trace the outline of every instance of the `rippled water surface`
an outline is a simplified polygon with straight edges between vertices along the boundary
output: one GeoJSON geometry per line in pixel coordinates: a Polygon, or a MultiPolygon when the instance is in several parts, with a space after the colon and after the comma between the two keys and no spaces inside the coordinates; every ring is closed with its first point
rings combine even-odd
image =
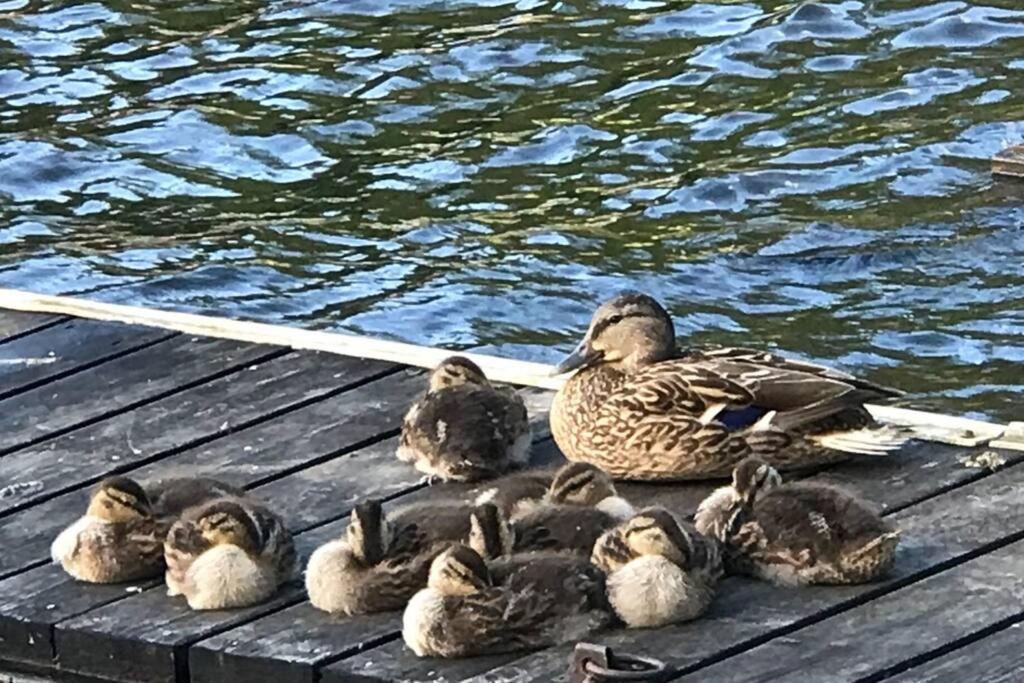
{"type": "Polygon", "coordinates": [[[987,159],[1004,146],[1024,140],[1024,7],[1019,0],[962,1],[872,0],[823,3],[625,0],[555,2],[375,0],[43,3],[32,0],[0,0],[0,285],[388,336],[424,343],[483,347],[526,358],[554,359],[585,324],[596,302],[629,285],[665,299],[684,334],[703,342],[770,344],[910,389],[914,406],[1020,419],[1024,369],[1024,183],[992,180],[987,159]]]}

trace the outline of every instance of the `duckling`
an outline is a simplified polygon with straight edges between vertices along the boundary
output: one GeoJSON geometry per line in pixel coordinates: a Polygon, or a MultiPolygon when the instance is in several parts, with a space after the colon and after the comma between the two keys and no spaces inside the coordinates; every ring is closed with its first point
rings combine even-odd
{"type": "Polygon", "coordinates": [[[507,523],[496,506],[489,504],[472,507],[464,505],[421,505],[406,507],[386,516],[379,500],[361,502],[353,511],[345,538],[331,541],[317,549],[310,558],[306,573],[306,586],[312,606],[324,611],[348,615],[378,612],[399,609],[426,583],[431,561],[454,542],[466,542],[484,557],[496,557],[511,551],[511,538],[507,523]]]}
{"type": "Polygon", "coordinates": [[[135,480],[121,475],[102,480],[92,494],[85,515],[61,532],[51,546],[51,557],[69,574],[78,580],[95,583],[115,583],[159,576],[164,567],[163,544],[167,530],[186,507],[237,489],[217,480],[202,478],[183,478],[160,481],[148,486],[149,493],[135,480]]]}
{"type": "Polygon", "coordinates": [[[404,612],[402,633],[405,642],[417,656],[458,657],[494,654],[535,649],[578,640],[593,631],[607,626],[614,619],[604,592],[604,576],[598,569],[583,559],[553,554],[530,554],[499,560],[492,570],[472,548],[457,544],[439,555],[431,564],[427,586],[410,600],[404,612]]]}
{"type": "Polygon", "coordinates": [[[635,511],[632,505],[626,500],[619,496],[612,477],[599,467],[588,463],[570,462],[557,471],[550,486],[547,499],[550,504],[559,505],[589,506],[605,512],[621,521],[633,515],[635,511]]]}
{"type": "Polygon", "coordinates": [[[899,449],[909,436],[903,431],[876,424],[864,405],[866,401],[898,396],[899,392],[823,366],[788,359],[772,353],[736,348],[678,349],[671,317],[656,300],[638,292],[625,292],[597,309],[582,343],[557,367],[558,372],[576,371],[557,392],[550,411],[553,437],[569,460],[594,463],[618,479],[653,480],[704,479],[727,475],[741,459],[755,454],[778,467],[790,469],[835,462],[857,454],[880,457],[899,449]]]}
{"type": "Polygon", "coordinates": [[[854,584],[875,580],[890,570],[894,562],[900,534],[865,503],[849,493],[828,485],[808,482],[783,483],[780,474],[767,463],[756,458],[747,458],[734,468],[732,485],[718,489],[702,502],[695,516],[696,529],[720,540],[725,545],[726,565],[731,572],[750,575],[784,585],[821,584],[854,584]]]}
{"type": "Polygon", "coordinates": [[[496,481],[476,497],[476,504],[491,502],[498,506],[507,517],[514,520],[544,505],[571,505],[595,507],[621,520],[630,517],[635,511],[633,506],[619,495],[610,476],[598,467],[585,463],[574,463],[570,462],[557,469],[534,470],[507,475],[496,481]]]}
{"type": "Polygon", "coordinates": [[[663,508],[653,507],[642,510],[629,520],[602,535],[595,545],[591,559],[592,563],[607,573],[607,588],[609,601],[618,616],[627,626],[635,628],[655,627],[694,619],[706,611],[714,597],[717,584],[722,574],[722,560],[718,543],[701,535],[663,508]]]}
{"type": "Polygon", "coordinates": [[[464,357],[454,356],[445,360],[431,373],[427,393],[411,407],[404,419],[397,456],[400,460],[411,463],[430,478],[436,477],[446,481],[477,481],[498,476],[528,463],[531,437],[526,407],[521,397],[513,390],[493,387],[478,366],[464,357]]]}
{"type": "Polygon", "coordinates": [[[489,483],[487,487],[477,493],[474,501],[477,505],[488,503],[495,504],[506,518],[512,519],[539,505],[547,498],[556,470],[547,468],[536,470],[527,470],[506,475],[489,483]]]}
{"type": "Polygon", "coordinates": [[[256,604],[268,598],[293,575],[296,562],[296,553],[292,536],[279,516],[263,506],[241,498],[224,497],[188,510],[169,530],[164,545],[165,560],[167,565],[166,581],[169,595],[183,594],[192,610],[204,610],[235,608],[256,604]]]}
{"type": "Polygon", "coordinates": [[[544,501],[522,513],[513,521],[514,552],[522,552],[532,550],[559,550],[576,552],[589,557],[596,541],[600,535],[634,513],[632,505],[618,495],[611,477],[597,467],[584,463],[569,463],[556,471],[544,501]]]}

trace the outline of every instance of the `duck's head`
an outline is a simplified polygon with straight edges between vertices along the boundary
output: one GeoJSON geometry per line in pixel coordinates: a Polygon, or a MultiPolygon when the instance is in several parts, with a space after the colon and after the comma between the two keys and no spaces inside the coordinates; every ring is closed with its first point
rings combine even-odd
{"type": "Polygon", "coordinates": [[[435,391],[461,385],[491,386],[485,375],[478,365],[463,356],[453,356],[444,360],[431,372],[429,382],[429,391],[435,391]]]}
{"type": "Polygon", "coordinates": [[[648,364],[671,358],[675,351],[675,332],[671,318],[663,307],[652,297],[638,292],[627,291],[601,305],[595,313],[585,336],[573,352],[556,367],[558,374],[603,364],[631,371],[648,364]]]}
{"type": "Polygon", "coordinates": [[[366,564],[372,566],[382,561],[386,555],[390,542],[390,527],[384,514],[382,504],[379,499],[369,499],[356,505],[352,512],[347,530],[347,539],[352,552],[362,561],[366,564]]]}
{"type": "Polygon", "coordinates": [[[262,534],[257,522],[244,505],[237,501],[228,499],[214,500],[202,508],[195,516],[194,522],[200,533],[211,545],[233,545],[249,552],[257,552],[261,545],[262,534]]]}
{"type": "Polygon", "coordinates": [[[512,549],[512,535],[507,521],[497,506],[491,503],[484,503],[475,507],[470,514],[470,523],[469,546],[481,556],[491,559],[510,554],[512,549]]]}
{"type": "Polygon", "coordinates": [[[752,457],[742,460],[733,470],[733,487],[741,500],[746,503],[751,503],[759,496],[768,491],[781,485],[782,479],[778,471],[765,462],[757,458],[752,457]]]}
{"type": "Polygon", "coordinates": [[[93,493],[87,511],[87,515],[111,522],[127,522],[152,517],[152,509],[150,500],[144,489],[135,481],[129,478],[117,476],[103,479],[93,493]]]}
{"type": "Polygon", "coordinates": [[[446,550],[432,561],[427,586],[445,595],[472,595],[492,585],[489,570],[479,554],[467,546],[459,544],[446,550]]]}
{"type": "Polygon", "coordinates": [[[603,470],[589,463],[575,462],[563,466],[556,472],[549,488],[548,497],[552,503],[590,506],[595,506],[602,501],[617,494],[612,478],[603,470]]]}
{"type": "Polygon", "coordinates": [[[626,545],[638,556],[661,556],[683,567],[688,566],[694,553],[695,544],[690,532],[682,527],[673,514],[661,507],[652,507],[640,511],[626,522],[621,533],[626,545]]]}

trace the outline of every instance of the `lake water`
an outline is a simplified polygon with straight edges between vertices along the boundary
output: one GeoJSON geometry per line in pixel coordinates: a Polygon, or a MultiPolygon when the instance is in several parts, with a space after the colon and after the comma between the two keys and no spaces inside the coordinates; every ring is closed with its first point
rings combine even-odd
{"type": "Polygon", "coordinates": [[[35,0],[0,0],[0,285],[434,343],[480,347],[518,357],[552,361],[573,344],[597,302],[630,285],[662,298],[677,317],[679,332],[698,341],[769,345],[830,362],[911,391],[908,406],[1020,420],[1024,379],[1024,182],[992,180],[988,160],[998,149],[1024,140],[1024,9],[1020,1],[687,2],[644,0],[427,2],[412,0],[43,3],[35,0]]]}

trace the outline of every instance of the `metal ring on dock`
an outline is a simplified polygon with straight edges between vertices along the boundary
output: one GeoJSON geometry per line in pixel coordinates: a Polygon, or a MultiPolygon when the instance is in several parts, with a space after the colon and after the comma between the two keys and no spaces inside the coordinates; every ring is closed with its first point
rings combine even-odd
{"type": "Polygon", "coordinates": [[[599,683],[619,681],[632,681],[651,683],[662,680],[667,670],[666,664],[656,659],[637,655],[615,654],[609,647],[588,643],[579,643],[574,650],[570,670],[570,679],[572,683],[599,683]]]}

